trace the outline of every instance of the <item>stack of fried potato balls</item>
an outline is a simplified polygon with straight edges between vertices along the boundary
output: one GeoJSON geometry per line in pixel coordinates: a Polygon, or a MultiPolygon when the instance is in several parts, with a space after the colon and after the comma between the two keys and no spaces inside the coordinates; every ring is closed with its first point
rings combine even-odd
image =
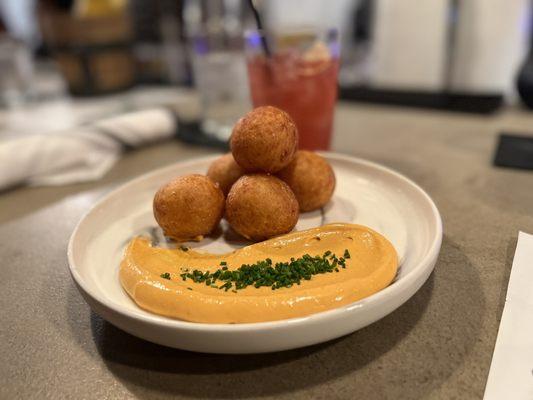
{"type": "Polygon", "coordinates": [[[335,176],[332,168],[324,158],[312,152],[298,149],[298,134],[296,126],[288,114],[272,106],[257,107],[238,121],[233,130],[230,140],[231,153],[226,154],[213,161],[207,172],[207,176],[189,175],[177,178],[161,187],[155,195],[153,204],[154,216],[166,235],[180,241],[199,239],[216,228],[224,214],[226,219],[235,232],[252,241],[259,241],[292,231],[298,220],[299,213],[319,209],[329,201],[335,188],[335,176]]]}

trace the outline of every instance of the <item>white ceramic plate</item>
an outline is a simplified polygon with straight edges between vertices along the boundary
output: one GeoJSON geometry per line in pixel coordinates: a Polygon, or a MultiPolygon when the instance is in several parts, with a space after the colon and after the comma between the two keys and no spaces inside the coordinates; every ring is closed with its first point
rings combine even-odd
{"type": "MultiPolygon", "coordinates": [[[[243,324],[202,324],[171,319],[146,312],[135,305],[122,288],[118,279],[119,264],[125,245],[133,236],[143,233],[163,239],[152,214],[152,198],[158,187],[176,176],[193,173],[205,173],[214,156],[173,165],[142,176],[113,191],[97,203],[81,220],[71,236],[68,248],[68,256],[71,274],[80,291],[93,310],[114,325],[136,336],[162,345],[194,351],[220,353],[252,353],[285,350],[322,342],[345,335],[370,324],[390,313],[412,296],[426,280],[432,271],[440,249],[442,236],[442,225],[439,213],[431,198],[416,184],[394,171],[364,160],[337,154],[323,153],[335,170],[337,185],[332,201],[323,210],[301,215],[296,229],[304,229],[330,222],[348,222],[366,225],[383,234],[392,242],[399,254],[401,265],[395,281],[387,288],[365,299],[343,307],[301,318],[271,322],[243,324]]],[[[215,239],[207,239],[193,246],[216,252],[224,252],[245,244],[228,241],[221,236],[215,239]]]]}

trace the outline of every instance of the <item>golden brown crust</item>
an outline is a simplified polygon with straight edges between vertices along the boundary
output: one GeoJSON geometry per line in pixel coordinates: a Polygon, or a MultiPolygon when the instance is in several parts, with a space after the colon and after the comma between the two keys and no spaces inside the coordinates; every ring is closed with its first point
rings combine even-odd
{"type": "Polygon", "coordinates": [[[231,153],[227,153],[213,161],[207,172],[207,176],[216,183],[217,183],[225,195],[227,195],[231,187],[245,172],[235,161],[231,153]]]}
{"type": "Polygon", "coordinates": [[[298,203],[291,189],[282,181],[276,177],[264,174],[252,174],[241,177],[232,187],[226,199],[226,219],[235,231],[248,239],[256,241],[267,239],[291,231],[297,223],[299,215],[298,208],[298,203]]]}
{"type": "Polygon", "coordinates": [[[179,177],[162,186],[157,192],[154,198],[153,205],[154,217],[166,235],[180,241],[189,240],[211,233],[219,223],[224,211],[224,196],[220,188],[206,176],[195,174],[179,177]]]}
{"type": "Polygon", "coordinates": [[[323,207],[331,198],[335,189],[336,179],[332,168],[326,160],[317,154],[310,151],[302,150],[298,151],[294,160],[285,168],[276,175],[290,186],[298,201],[301,212],[311,211],[323,207]]]}
{"type": "Polygon", "coordinates": [[[230,147],[236,162],[244,169],[249,172],[261,172],[275,173],[289,164],[295,156],[298,146],[298,132],[295,124],[289,115],[283,111],[271,106],[257,107],[248,113],[238,121],[233,130],[230,140],[230,147]]]}

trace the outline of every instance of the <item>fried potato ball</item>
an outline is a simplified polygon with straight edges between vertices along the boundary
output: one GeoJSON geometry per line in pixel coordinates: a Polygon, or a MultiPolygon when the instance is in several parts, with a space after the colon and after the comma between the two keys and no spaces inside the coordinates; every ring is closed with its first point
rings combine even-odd
{"type": "Polygon", "coordinates": [[[289,186],[279,179],[273,176],[264,174],[252,174],[241,177],[232,187],[226,199],[226,219],[235,231],[246,238],[256,241],[267,239],[291,231],[297,223],[299,215],[297,201],[289,186]]]}
{"type": "Polygon", "coordinates": [[[192,174],[179,177],[162,186],[155,195],[153,202],[153,211],[156,220],[166,235],[180,241],[191,240],[197,240],[213,231],[220,221],[224,210],[224,196],[221,190],[212,180],[205,176],[197,174],[192,174]]]}
{"type": "Polygon", "coordinates": [[[285,168],[276,175],[290,186],[298,201],[300,212],[311,211],[323,207],[331,198],[335,188],[336,181],[334,173],[332,168],[324,158],[311,151],[299,150],[294,160],[285,168]]]}
{"type": "Polygon", "coordinates": [[[207,171],[207,176],[216,183],[217,183],[225,195],[227,195],[232,185],[244,174],[244,170],[236,163],[231,153],[228,153],[214,160],[207,171]]]}
{"type": "Polygon", "coordinates": [[[231,150],[236,162],[248,172],[262,172],[275,173],[289,164],[293,159],[298,147],[298,132],[295,124],[289,115],[280,109],[270,106],[257,107],[248,113],[237,122],[233,129],[230,141],[231,150]]]}

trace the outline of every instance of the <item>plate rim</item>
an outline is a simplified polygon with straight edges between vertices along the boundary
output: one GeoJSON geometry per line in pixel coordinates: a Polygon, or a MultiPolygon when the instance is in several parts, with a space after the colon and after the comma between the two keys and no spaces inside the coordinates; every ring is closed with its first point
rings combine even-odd
{"type": "Polygon", "coordinates": [[[164,166],[140,175],[119,185],[98,199],[82,216],[76,225],[69,239],[67,250],[68,265],[70,273],[77,287],[90,297],[102,305],[121,315],[147,323],[172,328],[186,330],[190,332],[206,331],[227,333],[257,330],[271,330],[278,329],[284,326],[293,326],[330,319],[359,308],[368,302],[377,303],[386,301],[389,293],[401,292],[403,288],[413,283],[428,267],[432,269],[431,261],[437,258],[441,246],[443,233],[442,219],[439,211],[433,200],[422,187],[404,175],[388,167],[376,162],[353,156],[334,152],[319,151],[317,153],[327,158],[342,161],[355,162],[381,171],[390,174],[411,186],[421,195],[430,206],[436,227],[436,234],[431,242],[427,253],[404,278],[369,296],[355,302],[335,308],[306,316],[273,321],[235,324],[212,323],[204,323],[184,321],[154,314],[138,314],[111,301],[97,293],[85,282],[78,270],[74,261],[73,249],[75,241],[84,221],[104,203],[116,196],[118,192],[141,181],[162,173],[163,171],[173,169],[177,166],[184,167],[213,160],[221,155],[217,153],[202,157],[198,157],[164,166]]]}

